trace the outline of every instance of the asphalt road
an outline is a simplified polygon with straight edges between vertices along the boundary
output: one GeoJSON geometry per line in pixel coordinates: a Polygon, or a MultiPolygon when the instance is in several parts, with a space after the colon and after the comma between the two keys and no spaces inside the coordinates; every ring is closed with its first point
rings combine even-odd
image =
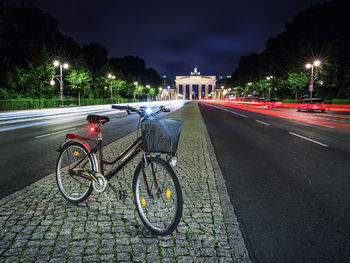
{"type": "MultiPolygon", "coordinates": [[[[64,113],[60,113],[60,110],[54,111],[46,115],[45,111],[41,114],[36,114],[32,113],[26,114],[20,113],[10,114],[2,113],[0,127],[0,199],[30,184],[55,171],[56,163],[58,156],[56,150],[65,140],[66,133],[72,133],[84,136],[87,135],[86,117],[88,113],[108,116],[111,121],[103,126],[103,134],[104,144],[106,145],[128,134],[137,128],[139,118],[137,114],[128,115],[123,111],[107,109],[96,109],[91,106],[91,110],[87,109],[82,111],[73,109],[64,113]]],[[[175,102],[166,106],[172,111],[184,105],[175,102]]]]}
{"type": "MultiPolygon", "coordinates": [[[[242,109],[202,103],[200,108],[215,150],[242,232],[250,256],[253,262],[350,262],[350,132],[346,132],[341,125],[329,126],[306,121],[302,113],[292,120],[242,109]]],[[[311,114],[315,116],[323,115],[311,114]]]]}

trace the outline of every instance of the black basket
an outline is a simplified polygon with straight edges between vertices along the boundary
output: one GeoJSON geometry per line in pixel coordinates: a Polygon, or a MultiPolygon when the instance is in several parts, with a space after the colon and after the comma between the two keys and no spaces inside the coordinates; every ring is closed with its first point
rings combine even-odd
{"type": "Polygon", "coordinates": [[[143,151],[148,152],[168,153],[174,155],[177,150],[179,139],[182,127],[182,121],[171,119],[157,119],[149,120],[149,119],[144,121],[141,125],[142,137],[142,147],[143,151]]]}

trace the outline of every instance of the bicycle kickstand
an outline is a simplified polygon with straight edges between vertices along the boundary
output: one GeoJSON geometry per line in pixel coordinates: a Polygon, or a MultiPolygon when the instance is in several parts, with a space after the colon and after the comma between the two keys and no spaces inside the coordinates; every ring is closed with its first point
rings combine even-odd
{"type": "Polygon", "coordinates": [[[112,207],[114,210],[115,208],[107,194],[105,190],[103,193],[105,197],[109,203],[112,207]]]}

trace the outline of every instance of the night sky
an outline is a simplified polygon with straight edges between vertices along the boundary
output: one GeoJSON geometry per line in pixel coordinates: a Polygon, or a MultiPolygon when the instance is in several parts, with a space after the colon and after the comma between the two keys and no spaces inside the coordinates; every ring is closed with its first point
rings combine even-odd
{"type": "Polygon", "coordinates": [[[267,0],[263,1],[255,0],[243,0],[189,1],[180,0],[174,1],[124,1],[58,0],[31,0],[26,1],[53,15],[60,23],[60,30],[79,43],[96,42],[101,44],[109,51],[109,56],[120,57],[129,55],[138,56],[146,60],[147,66],[155,68],[159,74],[165,73],[171,77],[178,75],[188,75],[196,65],[202,74],[221,76],[230,75],[234,71],[240,56],[247,55],[251,52],[261,52],[268,37],[274,36],[283,30],[285,22],[299,11],[307,7],[317,0],[267,0]]]}

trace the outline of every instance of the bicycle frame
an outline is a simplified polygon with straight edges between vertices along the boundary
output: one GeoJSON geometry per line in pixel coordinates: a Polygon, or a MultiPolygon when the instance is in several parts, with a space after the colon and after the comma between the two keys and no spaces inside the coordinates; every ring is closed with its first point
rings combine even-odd
{"type": "MultiPolygon", "coordinates": [[[[121,170],[131,160],[141,151],[142,141],[142,136],[139,137],[125,150],[115,159],[112,161],[107,161],[103,159],[103,149],[102,140],[99,139],[96,146],[92,149],[86,141],[89,140],[88,138],[73,134],[67,134],[66,139],[72,140],[76,140],[81,142],[88,148],[89,152],[86,156],[77,163],[72,169],[76,167],[81,163],[91,154],[99,152],[99,160],[100,172],[104,175],[104,165],[112,165],[118,162],[124,157],[120,164],[104,176],[106,177],[108,181],[121,170]]],[[[100,132],[102,131],[97,131],[100,132]]]]}

